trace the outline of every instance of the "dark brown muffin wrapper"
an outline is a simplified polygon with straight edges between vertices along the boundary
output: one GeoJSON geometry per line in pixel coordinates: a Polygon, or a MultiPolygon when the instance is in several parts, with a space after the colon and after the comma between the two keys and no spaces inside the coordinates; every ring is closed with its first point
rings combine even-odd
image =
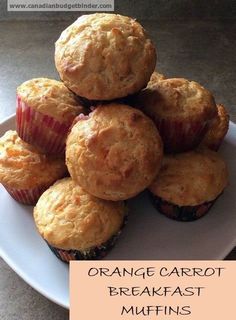
{"type": "Polygon", "coordinates": [[[210,149],[217,152],[219,149],[223,141],[223,138],[217,142],[213,143],[203,143],[203,146],[205,146],[210,149]]]}
{"type": "Polygon", "coordinates": [[[221,194],[215,199],[211,201],[203,203],[199,205],[193,206],[179,206],[170,202],[166,201],[150,192],[151,199],[154,206],[158,211],[169,218],[174,220],[186,222],[190,221],[194,221],[206,215],[215,202],[220,196],[221,194]]]}
{"type": "Polygon", "coordinates": [[[120,230],[107,241],[104,243],[98,246],[91,248],[90,249],[81,251],[72,249],[73,250],[66,250],[58,248],[52,246],[46,241],[45,241],[51,250],[56,256],[57,258],[66,263],[69,263],[69,261],[74,260],[99,260],[105,257],[109,251],[113,248],[121,233],[127,221],[127,216],[125,216],[123,224],[120,230]]]}
{"type": "Polygon", "coordinates": [[[93,111],[93,109],[100,105],[109,104],[112,102],[120,104],[129,104],[129,96],[115,99],[111,100],[90,100],[84,97],[78,96],[77,96],[78,98],[81,102],[84,107],[91,111],[93,111]]]}

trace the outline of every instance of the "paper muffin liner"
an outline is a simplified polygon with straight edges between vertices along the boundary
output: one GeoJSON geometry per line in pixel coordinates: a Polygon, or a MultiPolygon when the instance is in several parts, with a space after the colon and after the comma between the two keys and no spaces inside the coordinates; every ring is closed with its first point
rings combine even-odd
{"type": "Polygon", "coordinates": [[[210,149],[214,151],[218,151],[223,141],[223,137],[222,139],[214,143],[204,144],[203,145],[210,149]]]}
{"type": "Polygon", "coordinates": [[[212,142],[205,142],[203,139],[203,143],[202,141],[201,146],[207,147],[207,148],[217,152],[219,149],[222,143],[223,143],[224,137],[223,138],[216,140],[218,141],[212,142]]]}
{"type": "Polygon", "coordinates": [[[66,250],[58,248],[55,247],[51,245],[46,241],[45,241],[50,249],[55,254],[57,258],[66,263],[69,263],[69,261],[74,260],[99,260],[105,257],[109,251],[113,248],[116,242],[120,236],[124,227],[127,222],[127,216],[125,216],[123,224],[120,230],[107,241],[104,243],[98,246],[91,248],[90,249],[81,251],[72,249],[73,250],[66,250]]]}
{"type": "Polygon", "coordinates": [[[62,154],[65,149],[65,142],[66,136],[71,125],[71,122],[67,123],[61,123],[51,116],[45,115],[37,111],[22,101],[22,99],[17,95],[16,112],[16,129],[19,136],[22,140],[39,148],[43,152],[47,154],[62,154]]]}
{"type": "Polygon", "coordinates": [[[156,122],[160,135],[163,140],[165,151],[169,153],[184,152],[193,149],[199,145],[204,136],[207,131],[208,127],[208,121],[202,121],[192,119],[188,119],[186,122],[178,120],[162,119],[157,119],[156,122]]]}
{"type": "Polygon", "coordinates": [[[58,258],[62,261],[67,263],[71,260],[97,260],[101,259],[106,256],[107,253],[111,250],[118,238],[121,232],[119,232],[114,236],[112,237],[106,242],[105,243],[85,251],[73,250],[65,250],[57,248],[52,246],[47,242],[48,245],[51,250],[56,256],[58,258]]]}
{"type": "Polygon", "coordinates": [[[185,222],[197,220],[207,214],[207,213],[213,205],[220,195],[215,199],[211,201],[203,203],[199,205],[195,206],[179,206],[164,200],[150,192],[151,199],[154,206],[158,211],[168,217],[168,218],[176,220],[185,222]]]}
{"type": "Polygon", "coordinates": [[[45,191],[48,189],[49,185],[45,186],[38,187],[29,189],[22,189],[10,188],[4,185],[3,185],[6,190],[11,196],[13,198],[17,201],[23,204],[28,205],[36,205],[37,202],[40,197],[43,193],[45,191]]]}

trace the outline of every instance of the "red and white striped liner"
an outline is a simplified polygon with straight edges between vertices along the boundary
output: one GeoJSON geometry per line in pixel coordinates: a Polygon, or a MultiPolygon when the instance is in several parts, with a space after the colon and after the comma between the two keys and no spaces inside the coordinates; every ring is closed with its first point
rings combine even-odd
{"type": "Polygon", "coordinates": [[[159,119],[155,121],[161,137],[163,138],[164,147],[166,152],[182,152],[187,151],[193,149],[199,145],[205,134],[207,130],[208,126],[208,122],[204,121],[194,120],[192,119],[185,123],[181,121],[176,120],[174,121],[166,119],[159,119]]]}
{"type": "Polygon", "coordinates": [[[23,189],[9,188],[4,185],[3,184],[4,187],[11,196],[17,201],[23,204],[30,205],[36,205],[37,202],[39,198],[43,193],[43,192],[47,190],[49,186],[39,187],[34,188],[30,189],[23,189]]]}
{"type": "Polygon", "coordinates": [[[22,99],[17,95],[16,112],[16,129],[18,134],[21,139],[28,143],[36,146],[41,149],[41,151],[47,154],[60,154],[64,152],[65,146],[65,139],[72,122],[62,123],[50,116],[42,114],[42,113],[37,111],[22,101],[22,99]]]}

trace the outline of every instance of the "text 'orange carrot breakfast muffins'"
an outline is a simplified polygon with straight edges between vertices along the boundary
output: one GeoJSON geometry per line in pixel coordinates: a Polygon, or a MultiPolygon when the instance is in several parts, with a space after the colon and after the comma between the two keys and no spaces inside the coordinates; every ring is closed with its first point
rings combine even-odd
{"type": "Polygon", "coordinates": [[[0,139],[0,182],[14,199],[22,203],[30,205],[34,205],[42,193],[57,180],[65,176],[67,172],[66,167],[64,163],[64,159],[57,159],[40,154],[37,149],[21,140],[15,131],[9,130],[0,139]]]}
{"type": "Polygon", "coordinates": [[[146,114],[151,117],[156,124],[164,143],[164,147],[165,151],[170,153],[181,152],[193,149],[201,142],[207,130],[209,123],[217,113],[216,105],[213,97],[210,92],[195,82],[180,78],[174,78],[155,81],[155,80],[145,89],[140,92],[134,99],[134,105],[141,109],[146,114]]]}
{"type": "Polygon", "coordinates": [[[143,28],[135,19],[117,14],[99,13],[81,16],[71,25],[63,31],[55,46],[55,63],[61,79],[67,87],[78,95],[91,100],[110,100],[123,97],[136,92],[145,87],[151,75],[155,68],[156,60],[156,51],[154,46],[143,28]]]}
{"type": "Polygon", "coordinates": [[[209,125],[208,131],[206,133],[201,143],[201,145],[205,146],[213,150],[217,151],[222,143],[224,138],[228,131],[229,125],[229,115],[226,109],[223,104],[218,104],[217,106],[217,110],[218,112],[209,125]]]}
{"type": "Polygon", "coordinates": [[[41,196],[34,210],[34,219],[39,232],[56,256],[64,262],[68,262],[72,260],[99,259],[106,255],[108,251],[112,248],[120,234],[124,224],[127,212],[124,202],[120,201],[116,202],[102,200],[90,195],[79,186],[74,183],[71,178],[66,178],[58,181],[41,196]]]}
{"type": "Polygon", "coordinates": [[[62,82],[45,78],[37,78],[25,82],[17,88],[17,98],[16,121],[17,132],[22,139],[26,142],[36,146],[44,153],[51,154],[60,154],[64,152],[66,135],[75,117],[85,111],[73,93],[68,90],[62,82]]]}
{"type": "Polygon", "coordinates": [[[153,122],[140,111],[126,105],[120,105],[113,103],[105,105],[100,105],[90,114],[88,119],[78,121],[72,128],[67,140],[66,149],[66,163],[72,179],[89,193],[102,199],[118,201],[127,199],[136,195],[147,187],[152,182],[159,170],[161,163],[163,153],[161,140],[157,130],[153,122]]]}
{"type": "Polygon", "coordinates": [[[228,173],[226,165],[224,161],[217,152],[205,148],[184,153],[180,153],[175,155],[166,155],[163,160],[161,170],[149,189],[151,193],[154,205],[159,211],[168,217],[176,220],[185,221],[190,221],[195,220],[205,215],[214,203],[217,198],[221,195],[228,183],[228,173]]]}

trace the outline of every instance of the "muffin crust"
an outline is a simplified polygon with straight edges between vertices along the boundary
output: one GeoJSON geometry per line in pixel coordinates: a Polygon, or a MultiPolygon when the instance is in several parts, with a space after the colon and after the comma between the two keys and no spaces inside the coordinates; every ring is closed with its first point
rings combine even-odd
{"type": "Polygon", "coordinates": [[[17,94],[20,98],[25,103],[31,107],[42,113],[53,117],[59,121],[71,121],[79,114],[85,111],[80,102],[70,90],[61,82],[56,80],[44,78],[37,78],[26,81],[17,88],[17,94]]]}
{"type": "Polygon", "coordinates": [[[203,122],[212,119],[217,113],[216,105],[213,97],[211,93],[196,82],[187,80],[182,78],[173,78],[171,79],[164,79],[161,81],[153,81],[151,86],[144,90],[136,96],[135,102],[143,111],[145,113],[154,119],[173,119],[200,118],[203,122]]]}
{"type": "Polygon", "coordinates": [[[136,195],[147,187],[155,177],[159,170],[163,153],[161,140],[157,130],[153,122],[140,111],[125,105],[112,104],[98,106],[90,115],[88,119],[78,121],[72,129],[67,139],[66,152],[66,160],[67,166],[72,178],[88,192],[100,198],[110,200],[124,200],[136,195]]]}
{"type": "Polygon", "coordinates": [[[194,151],[173,155],[167,155],[164,157],[162,167],[158,175],[155,180],[151,185],[149,189],[155,195],[171,203],[181,206],[193,206],[208,202],[213,200],[219,196],[228,184],[228,174],[226,165],[223,159],[216,152],[203,148],[194,151]]]}
{"type": "Polygon", "coordinates": [[[123,202],[117,202],[105,201],[92,196],[87,193],[79,186],[74,183],[71,178],[65,178],[57,182],[45,192],[40,198],[34,210],[34,219],[39,232],[46,241],[51,245],[55,247],[67,250],[73,249],[84,250],[97,246],[105,242],[119,231],[122,226],[126,210],[123,202]]]}
{"type": "Polygon", "coordinates": [[[153,85],[155,85],[155,83],[166,79],[164,75],[159,73],[156,71],[154,71],[147,85],[147,87],[149,87],[153,85]]]}
{"type": "Polygon", "coordinates": [[[51,184],[56,180],[65,176],[67,169],[62,158],[57,159],[40,154],[36,148],[26,143],[18,137],[16,131],[8,130],[0,139],[0,182],[10,188],[28,189],[44,185],[51,184]]]}
{"type": "Polygon", "coordinates": [[[67,87],[80,96],[93,100],[110,100],[123,97],[136,92],[146,86],[155,67],[156,61],[156,52],[154,46],[141,25],[135,19],[117,14],[99,13],[85,15],[80,17],[62,33],[55,46],[55,63],[61,79],[63,80],[67,87]]]}

